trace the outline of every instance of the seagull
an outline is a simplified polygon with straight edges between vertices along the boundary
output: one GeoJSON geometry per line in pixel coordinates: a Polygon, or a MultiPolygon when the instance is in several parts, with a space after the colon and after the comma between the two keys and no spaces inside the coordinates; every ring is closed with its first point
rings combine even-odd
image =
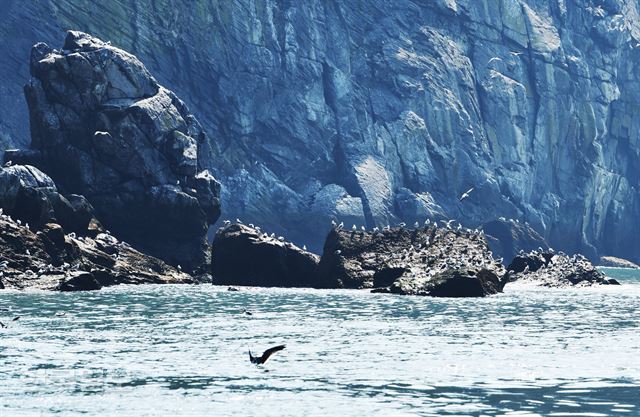
{"type": "Polygon", "coordinates": [[[226,227],[228,225],[232,222],[229,220],[224,220],[223,223],[226,227]]]}
{"type": "Polygon", "coordinates": [[[341,254],[341,250],[337,250],[334,252],[336,255],[340,255],[341,254]]]}
{"type": "Polygon", "coordinates": [[[354,224],[353,224],[351,229],[352,231],[356,231],[357,229],[356,225],[354,224]]]}
{"type": "Polygon", "coordinates": [[[494,57],[490,59],[487,63],[488,64],[492,63],[491,62],[499,60],[499,61],[503,60],[499,57],[494,57]]]}
{"type": "Polygon", "coordinates": [[[279,236],[278,239],[281,243],[282,242],[286,239],[282,236],[279,236]]]}
{"type": "Polygon", "coordinates": [[[251,351],[249,351],[250,362],[255,364],[258,365],[263,364],[268,360],[271,355],[278,351],[285,349],[285,345],[279,345],[277,346],[276,346],[266,350],[260,357],[254,357],[251,353],[251,351]]]}
{"type": "Polygon", "coordinates": [[[406,223],[404,222],[402,222],[398,225],[402,228],[404,228],[406,225],[406,223]]]}
{"type": "Polygon", "coordinates": [[[362,226],[361,227],[361,231],[366,231],[366,229],[364,225],[362,226]]]}
{"type": "Polygon", "coordinates": [[[338,224],[334,221],[336,220],[331,220],[332,227],[334,227],[334,229],[337,225],[338,224]]]}
{"type": "Polygon", "coordinates": [[[11,164],[13,164],[11,160],[7,161],[4,165],[4,167],[9,167],[13,165],[11,164]]]}
{"type": "Polygon", "coordinates": [[[468,198],[470,194],[474,189],[474,187],[471,188],[463,193],[459,199],[459,201],[463,201],[464,199],[468,198]]]}
{"type": "Polygon", "coordinates": [[[512,55],[517,56],[521,55],[524,53],[522,52],[509,51],[511,52],[508,52],[512,55]]]}
{"type": "Polygon", "coordinates": [[[6,328],[7,326],[2,322],[0,322],[0,328],[6,328]]]}
{"type": "Polygon", "coordinates": [[[344,222],[341,222],[338,226],[339,230],[340,229],[344,228],[344,222]]]}
{"type": "Polygon", "coordinates": [[[237,218],[236,219],[236,223],[241,224],[243,224],[241,220],[237,218]]]}
{"type": "Polygon", "coordinates": [[[419,223],[416,221],[414,224],[414,228],[418,228],[419,227],[419,223]]]}
{"type": "Polygon", "coordinates": [[[303,250],[306,251],[307,251],[307,249],[306,245],[303,245],[303,250]]]}

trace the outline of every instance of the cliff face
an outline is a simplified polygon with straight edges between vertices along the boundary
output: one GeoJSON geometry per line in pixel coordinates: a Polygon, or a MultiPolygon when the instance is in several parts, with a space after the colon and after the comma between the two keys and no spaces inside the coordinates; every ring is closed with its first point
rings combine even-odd
{"type": "Polygon", "coordinates": [[[26,106],[16,104],[21,86],[28,80],[27,51],[33,42],[58,40],[62,29],[84,30],[138,56],[161,82],[186,101],[212,138],[213,154],[202,166],[214,170],[223,185],[223,216],[255,222],[317,250],[332,218],[369,226],[434,217],[459,218],[469,227],[503,216],[528,222],[554,245],[573,252],[612,254],[638,260],[640,211],[640,118],[637,113],[640,103],[640,7],[635,0],[500,0],[328,1],[246,0],[233,2],[170,0],[118,0],[97,3],[85,0],[54,0],[33,4],[9,0],[0,12],[3,58],[0,62],[0,127],[2,140],[14,144],[28,143],[26,106]],[[473,186],[475,190],[461,202],[459,196],[473,186]]]}
{"type": "Polygon", "coordinates": [[[220,186],[208,170],[201,170],[202,161],[212,161],[211,153],[207,151],[209,142],[201,126],[176,95],[157,83],[139,60],[127,53],[85,33],[70,30],[60,51],[41,42],[33,46],[31,57],[31,79],[24,89],[29,107],[32,139],[30,150],[12,150],[5,153],[7,164],[18,162],[36,165],[49,174],[63,190],[84,195],[95,208],[98,216],[117,236],[174,265],[181,265],[190,271],[196,270],[206,262],[207,255],[206,236],[209,225],[217,220],[220,213],[220,186]]]}

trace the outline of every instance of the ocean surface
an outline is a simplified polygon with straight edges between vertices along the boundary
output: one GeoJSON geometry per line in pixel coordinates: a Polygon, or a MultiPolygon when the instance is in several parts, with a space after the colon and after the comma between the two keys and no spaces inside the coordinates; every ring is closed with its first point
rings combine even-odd
{"type": "Polygon", "coordinates": [[[640,416],[640,272],[607,268],[606,273],[621,280],[622,286],[575,290],[539,289],[509,284],[503,294],[481,299],[441,299],[395,296],[348,290],[333,291],[244,288],[236,293],[217,286],[124,286],[88,293],[0,292],[0,320],[9,327],[0,330],[0,416],[366,416],[640,416]],[[260,367],[248,361],[248,349],[256,353],[281,342],[288,346],[260,367]]]}

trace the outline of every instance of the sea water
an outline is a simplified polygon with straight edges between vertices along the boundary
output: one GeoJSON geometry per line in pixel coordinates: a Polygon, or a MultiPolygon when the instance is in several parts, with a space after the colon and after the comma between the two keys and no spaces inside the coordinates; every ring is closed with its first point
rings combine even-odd
{"type": "Polygon", "coordinates": [[[0,416],[312,416],[640,416],[640,272],[607,268],[606,274],[620,279],[623,285],[565,290],[532,288],[509,284],[501,295],[475,299],[442,299],[372,294],[365,291],[243,288],[238,293],[212,285],[123,286],[85,293],[61,293],[0,291],[0,320],[9,327],[0,330],[0,416]],[[287,346],[261,367],[249,362],[248,349],[255,354],[281,342],[287,346]]]}

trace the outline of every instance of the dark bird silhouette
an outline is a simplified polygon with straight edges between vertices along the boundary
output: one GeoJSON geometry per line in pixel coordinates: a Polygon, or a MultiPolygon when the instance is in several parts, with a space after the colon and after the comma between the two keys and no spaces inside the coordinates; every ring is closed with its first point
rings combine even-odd
{"type": "Polygon", "coordinates": [[[271,355],[278,351],[285,349],[285,345],[279,345],[268,349],[259,357],[254,357],[249,350],[249,355],[251,363],[258,364],[263,364],[268,360],[271,355]]]}
{"type": "Polygon", "coordinates": [[[0,322],[0,328],[6,328],[7,326],[2,322],[0,322]]]}
{"type": "Polygon", "coordinates": [[[20,319],[20,316],[16,316],[18,317],[14,317],[12,320],[12,321],[16,321],[20,319]]]}
{"type": "Polygon", "coordinates": [[[254,314],[250,311],[246,309],[243,310],[243,311],[245,315],[250,315],[250,316],[254,314]]]}

